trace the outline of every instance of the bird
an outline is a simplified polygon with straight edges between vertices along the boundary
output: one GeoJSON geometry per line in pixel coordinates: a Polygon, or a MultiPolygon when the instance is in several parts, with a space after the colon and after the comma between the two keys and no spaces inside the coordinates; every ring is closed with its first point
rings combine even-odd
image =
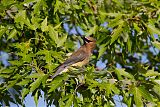
{"type": "Polygon", "coordinates": [[[66,71],[69,69],[67,68],[71,66],[75,66],[82,67],[84,65],[86,65],[89,61],[90,55],[91,57],[92,52],[96,46],[96,40],[92,37],[82,37],[82,38],[84,42],[84,43],[78,50],[71,54],[71,56],[60,65],[54,70],[56,71],[52,77],[52,79],[59,75],[64,71],[66,71]]]}

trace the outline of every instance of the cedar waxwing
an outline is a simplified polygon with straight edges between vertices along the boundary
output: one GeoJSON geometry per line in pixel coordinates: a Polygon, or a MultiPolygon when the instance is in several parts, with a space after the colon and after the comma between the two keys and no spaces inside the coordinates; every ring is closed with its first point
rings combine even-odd
{"type": "Polygon", "coordinates": [[[86,37],[88,38],[83,37],[84,43],[84,45],[82,46],[70,56],[71,57],[66,60],[66,61],[56,68],[56,70],[55,74],[51,77],[54,78],[61,73],[61,72],[66,71],[69,66],[80,66],[80,67],[88,63],[89,61],[90,55],[91,57],[92,52],[96,45],[96,41],[95,39],[91,37],[86,37]]]}

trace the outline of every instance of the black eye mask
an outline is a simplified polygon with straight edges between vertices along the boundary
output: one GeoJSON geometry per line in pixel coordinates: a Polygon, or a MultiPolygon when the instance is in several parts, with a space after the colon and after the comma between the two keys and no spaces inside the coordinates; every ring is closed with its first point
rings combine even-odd
{"type": "Polygon", "coordinates": [[[82,38],[85,43],[88,42],[88,43],[93,41],[86,39],[88,38],[83,37],[82,38]]]}

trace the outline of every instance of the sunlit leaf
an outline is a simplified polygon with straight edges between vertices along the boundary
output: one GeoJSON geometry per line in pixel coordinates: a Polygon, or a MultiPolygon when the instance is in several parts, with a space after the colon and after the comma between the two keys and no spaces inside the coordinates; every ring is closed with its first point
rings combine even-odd
{"type": "Polygon", "coordinates": [[[133,23],[134,27],[137,32],[140,32],[141,30],[138,26],[138,24],[137,23],[133,23]]]}
{"type": "Polygon", "coordinates": [[[48,77],[47,73],[46,75],[43,76],[42,83],[43,87],[45,87],[48,77]]]}
{"type": "Polygon", "coordinates": [[[22,91],[22,99],[23,101],[25,97],[30,91],[30,90],[26,88],[25,87],[22,91]]]}
{"type": "Polygon", "coordinates": [[[16,29],[15,29],[13,29],[7,39],[7,40],[12,39],[15,35],[16,37],[17,31],[16,29]]]}
{"type": "Polygon", "coordinates": [[[95,34],[96,30],[97,30],[97,26],[95,24],[94,27],[90,28],[91,29],[87,32],[86,36],[91,36],[89,35],[95,34]]]}
{"type": "Polygon", "coordinates": [[[143,87],[138,87],[139,90],[143,98],[147,99],[148,101],[153,102],[153,98],[152,97],[147,90],[143,87]]]}
{"type": "Polygon", "coordinates": [[[40,14],[41,1],[42,0],[35,0],[37,1],[35,5],[33,6],[34,12],[34,14],[40,14]]]}
{"type": "Polygon", "coordinates": [[[6,32],[7,28],[1,28],[0,31],[0,40],[1,38],[5,32],[6,32]]]}
{"type": "Polygon", "coordinates": [[[120,21],[118,27],[117,28],[113,30],[113,32],[111,36],[111,43],[109,44],[112,44],[116,39],[117,41],[117,39],[120,35],[123,30],[124,22],[122,21],[120,21]]]}
{"type": "Polygon", "coordinates": [[[37,90],[34,96],[34,100],[36,105],[36,107],[38,106],[38,101],[39,95],[38,97],[38,92],[37,90]]]}
{"type": "Polygon", "coordinates": [[[160,42],[156,41],[152,42],[152,43],[156,48],[160,50],[160,42]]]}
{"type": "Polygon", "coordinates": [[[140,90],[136,87],[134,87],[133,91],[132,91],[134,96],[134,100],[137,107],[142,107],[143,106],[142,97],[140,90]]]}
{"type": "Polygon", "coordinates": [[[113,2],[114,2],[121,7],[123,7],[122,3],[118,0],[113,0],[113,2]]]}
{"type": "Polygon", "coordinates": [[[43,77],[43,75],[41,76],[34,81],[30,86],[31,86],[30,91],[31,92],[32,92],[37,88],[39,87],[42,81],[43,77]]]}
{"type": "Polygon", "coordinates": [[[48,27],[49,31],[49,35],[52,40],[53,40],[57,45],[59,41],[58,36],[58,32],[54,30],[54,29],[50,24],[48,27]]]}
{"type": "Polygon", "coordinates": [[[115,72],[118,77],[119,80],[122,80],[123,79],[121,73],[121,69],[115,69],[115,72]]]}
{"type": "Polygon", "coordinates": [[[105,53],[106,49],[106,44],[104,44],[100,46],[99,52],[98,59],[105,53]]]}
{"type": "Polygon", "coordinates": [[[108,13],[100,11],[101,16],[102,15],[110,16],[114,17],[112,16],[116,17],[123,14],[119,13],[110,13],[106,12],[108,13]]]}
{"type": "Polygon", "coordinates": [[[57,47],[64,46],[62,45],[66,42],[67,36],[68,35],[65,35],[60,38],[58,39],[61,41],[57,42],[57,47]]]}
{"type": "Polygon", "coordinates": [[[160,73],[157,72],[153,70],[148,70],[146,74],[144,75],[147,76],[159,76],[160,74],[160,73]]]}
{"type": "Polygon", "coordinates": [[[41,28],[42,32],[48,31],[47,21],[47,17],[46,17],[41,24],[41,28]]]}
{"type": "Polygon", "coordinates": [[[26,78],[37,78],[43,75],[39,74],[40,73],[33,73],[30,75],[26,76],[26,78]]]}
{"type": "Polygon", "coordinates": [[[131,74],[125,71],[125,69],[115,69],[118,70],[120,74],[131,79],[134,79],[134,76],[131,74]]]}
{"type": "Polygon", "coordinates": [[[160,85],[160,80],[155,80],[153,81],[160,85]]]}
{"type": "Polygon", "coordinates": [[[153,91],[160,97],[160,88],[159,87],[160,85],[156,85],[153,87],[153,91]]]}
{"type": "Polygon", "coordinates": [[[156,34],[160,35],[160,30],[155,27],[154,26],[150,24],[146,24],[146,28],[147,27],[149,32],[152,34],[156,34]]]}
{"type": "Polygon", "coordinates": [[[26,80],[23,80],[16,84],[21,86],[26,85],[30,82],[32,82],[28,79],[24,79],[26,80]]]}
{"type": "Polygon", "coordinates": [[[109,97],[109,95],[110,95],[112,91],[111,88],[112,84],[106,84],[106,96],[109,97]]]}
{"type": "Polygon", "coordinates": [[[2,73],[9,74],[11,73],[15,71],[11,69],[0,69],[1,74],[2,73]]]}
{"type": "Polygon", "coordinates": [[[12,87],[17,83],[17,79],[15,80],[13,80],[8,83],[8,85],[6,89],[10,89],[12,87]]]}
{"type": "Polygon", "coordinates": [[[127,43],[128,51],[131,52],[132,50],[131,51],[132,46],[132,43],[129,37],[128,36],[127,43]]]}
{"type": "Polygon", "coordinates": [[[60,23],[55,26],[54,25],[54,29],[57,29],[61,27],[62,22],[60,23]]]}
{"type": "Polygon", "coordinates": [[[63,82],[63,80],[65,80],[69,77],[66,76],[62,76],[64,77],[59,77],[53,78],[55,79],[51,82],[51,86],[48,92],[49,93],[53,91],[59,87],[62,86],[63,82]]]}
{"type": "Polygon", "coordinates": [[[72,94],[70,94],[69,98],[66,104],[66,107],[71,107],[73,101],[74,95],[72,94]]]}

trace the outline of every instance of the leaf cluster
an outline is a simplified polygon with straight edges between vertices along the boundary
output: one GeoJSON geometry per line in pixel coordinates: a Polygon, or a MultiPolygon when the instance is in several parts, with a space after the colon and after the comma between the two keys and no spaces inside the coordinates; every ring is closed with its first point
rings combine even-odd
{"type": "Polygon", "coordinates": [[[34,98],[37,107],[39,100],[42,96],[48,106],[55,105],[56,107],[63,106],[67,107],[74,106],[74,107],[85,106],[89,107],[98,106],[110,107],[115,106],[117,101],[116,95],[123,98],[119,102],[128,106],[129,107],[135,106],[139,107],[146,106],[159,106],[160,96],[160,60],[160,5],[158,0],[152,0],[148,1],[144,0],[127,0],[97,0],[93,1],[89,0],[8,0],[0,0],[0,50],[8,53],[10,66],[6,67],[3,63],[0,62],[0,105],[5,106],[9,106],[11,102],[26,107],[24,102],[27,95],[31,94],[34,98]],[[67,73],[58,76],[53,80],[49,77],[55,73],[54,69],[68,57],[66,54],[74,51],[77,47],[78,39],[81,43],[80,35],[75,35],[80,33],[77,28],[81,28],[82,31],[84,31],[86,36],[93,35],[97,42],[97,46],[93,53],[90,63],[83,68],[72,69],[67,73]],[[101,62],[99,67],[98,62],[101,62]],[[101,65],[104,65],[103,69],[101,65]]]}

